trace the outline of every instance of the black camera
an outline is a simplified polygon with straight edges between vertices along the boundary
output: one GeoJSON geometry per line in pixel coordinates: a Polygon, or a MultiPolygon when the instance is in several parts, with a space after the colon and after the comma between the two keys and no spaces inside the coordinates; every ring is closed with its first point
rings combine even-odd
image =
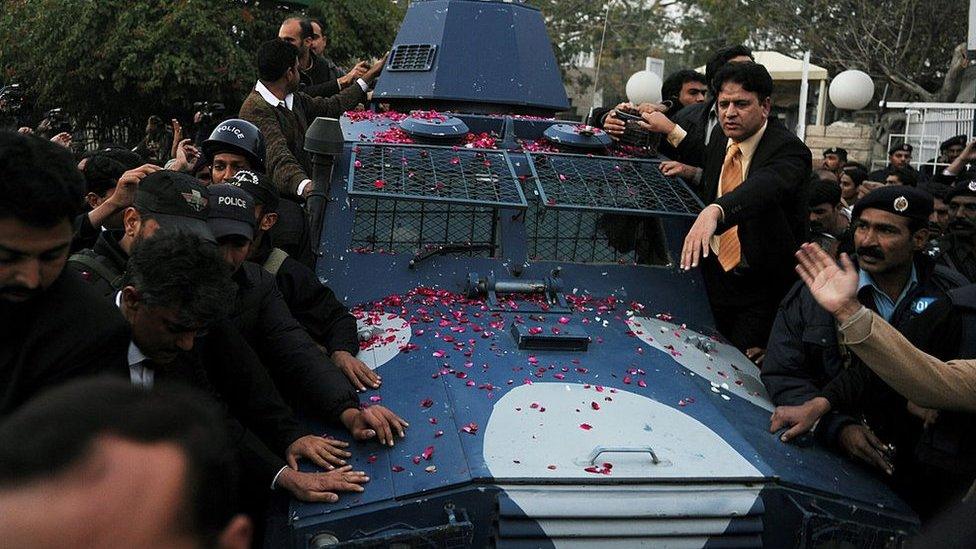
{"type": "Polygon", "coordinates": [[[19,114],[24,108],[25,92],[20,84],[14,83],[3,87],[0,91],[0,112],[8,114],[19,114]]]}
{"type": "Polygon", "coordinates": [[[225,112],[226,108],[223,103],[196,102],[192,104],[195,111],[201,113],[201,123],[207,123],[211,122],[216,118],[220,116],[225,112]]]}
{"type": "Polygon", "coordinates": [[[38,129],[44,129],[53,136],[63,132],[72,133],[73,127],[67,114],[62,108],[58,107],[47,111],[41,124],[38,129]]]}

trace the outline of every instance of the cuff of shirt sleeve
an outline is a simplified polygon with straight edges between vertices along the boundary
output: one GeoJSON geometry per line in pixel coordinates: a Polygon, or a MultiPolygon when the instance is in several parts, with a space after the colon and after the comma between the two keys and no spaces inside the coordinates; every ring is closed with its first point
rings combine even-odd
{"type": "Polygon", "coordinates": [[[687,136],[687,132],[679,124],[675,124],[674,128],[669,132],[666,139],[671,146],[676,148],[685,138],[687,136]]]}
{"type": "Polygon", "coordinates": [[[843,324],[839,328],[842,340],[842,343],[849,345],[863,343],[870,335],[872,330],[873,318],[872,312],[866,307],[862,307],[843,324]]]}
{"type": "Polygon", "coordinates": [[[360,87],[364,93],[369,91],[370,87],[370,86],[366,81],[361,78],[358,78],[356,82],[360,87]]]}
{"type": "Polygon", "coordinates": [[[303,196],[303,192],[306,187],[311,181],[310,179],[306,179],[299,183],[299,184],[297,188],[297,195],[299,196],[303,196]]]}
{"type": "Polygon", "coordinates": [[[725,214],[724,209],[720,204],[714,203],[709,205],[709,206],[713,206],[719,209],[720,213],[720,218],[719,223],[724,222],[725,218],[725,214]]]}
{"type": "Polygon", "coordinates": [[[271,486],[271,490],[275,490],[279,476],[287,469],[288,469],[288,466],[284,466],[277,472],[272,481],[271,486]]]}

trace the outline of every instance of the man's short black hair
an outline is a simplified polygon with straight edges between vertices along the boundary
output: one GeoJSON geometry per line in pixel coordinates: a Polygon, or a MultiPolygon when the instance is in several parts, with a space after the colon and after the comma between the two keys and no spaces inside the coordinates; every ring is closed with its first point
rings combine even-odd
{"type": "Polygon", "coordinates": [[[206,546],[214,546],[219,535],[237,512],[237,470],[233,452],[219,410],[206,395],[176,384],[163,385],[149,393],[125,380],[110,378],[87,378],[62,385],[43,393],[26,404],[0,423],[0,487],[17,487],[56,475],[85,460],[99,436],[109,435],[140,443],[174,442],[182,451],[187,461],[185,507],[179,515],[183,522],[182,527],[206,546]]]}
{"type": "Polygon", "coordinates": [[[885,178],[889,175],[897,175],[901,183],[901,184],[914,187],[918,185],[918,178],[915,171],[904,167],[899,167],[889,166],[886,171],[885,178]]]}
{"type": "Polygon", "coordinates": [[[53,227],[66,220],[70,222],[81,212],[85,187],[85,181],[70,152],[65,148],[43,139],[14,132],[0,131],[0,218],[14,218],[28,225],[41,228],[53,227]]]}
{"type": "MultiPolygon", "coordinates": [[[[709,85],[713,82],[714,78],[720,68],[727,64],[730,59],[741,56],[746,56],[754,61],[755,59],[751,49],[741,44],[727,47],[721,49],[713,55],[706,64],[706,80],[709,85]]],[[[718,90],[713,89],[713,94],[718,90]]]]}
{"type": "Polygon", "coordinates": [[[685,69],[674,72],[665,79],[662,86],[662,96],[664,100],[669,100],[677,102],[684,84],[688,82],[698,82],[707,86],[707,81],[703,75],[691,69],[685,69]]]}
{"type": "Polygon", "coordinates": [[[149,306],[172,308],[179,312],[181,324],[207,326],[226,316],[237,287],[230,277],[230,268],[218,251],[217,247],[195,235],[161,229],[156,235],[141,242],[133,251],[129,259],[123,285],[135,287],[139,293],[141,302],[149,306]]]}
{"type": "Polygon", "coordinates": [[[713,85],[716,95],[725,83],[732,82],[740,84],[745,91],[757,94],[760,102],[770,97],[773,91],[773,81],[766,68],[762,65],[752,62],[726,64],[718,70],[713,81],[713,85]]]}
{"type": "Polygon", "coordinates": [[[318,18],[310,18],[309,21],[319,26],[320,30],[321,33],[324,38],[325,35],[325,28],[326,28],[322,20],[318,18]]]}
{"type": "Polygon", "coordinates": [[[260,80],[267,82],[274,82],[283,77],[287,70],[294,67],[299,55],[298,49],[293,45],[283,40],[277,38],[265,42],[260,45],[257,52],[257,66],[260,80]]]}
{"type": "Polygon", "coordinates": [[[96,154],[88,158],[83,170],[83,174],[86,182],[86,191],[89,193],[94,193],[101,197],[109,190],[115,188],[118,180],[126,170],[122,164],[107,155],[100,154],[96,154]]]}

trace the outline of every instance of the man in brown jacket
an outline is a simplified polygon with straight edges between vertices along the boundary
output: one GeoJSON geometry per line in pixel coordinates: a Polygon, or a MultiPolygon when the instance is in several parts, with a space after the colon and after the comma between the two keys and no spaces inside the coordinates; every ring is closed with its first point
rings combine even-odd
{"type": "Polygon", "coordinates": [[[259,128],[266,138],[266,169],[284,196],[307,197],[312,190],[310,159],[304,149],[305,133],[309,124],[318,116],[336,118],[365,100],[366,93],[383,68],[383,60],[376,63],[353,85],[330,97],[313,97],[298,91],[300,82],[299,51],[295,46],[278,38],[261,44],[257,53],[259,80],[244,102],[239,113],[240,118],[251,122],[259,128]]]}

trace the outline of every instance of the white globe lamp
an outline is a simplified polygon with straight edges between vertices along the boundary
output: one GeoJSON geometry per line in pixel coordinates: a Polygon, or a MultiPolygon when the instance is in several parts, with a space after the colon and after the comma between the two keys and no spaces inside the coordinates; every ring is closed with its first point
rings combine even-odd
{"type": "Polygon", "coordinates": [[[662,80],[658,75],[650,71],[644,70],[634,73],[628,80],[626,86],[626,94],[630,103],[636,106],[642,103],[660,103],[662,98],[662,80]]]}
{"type": "Polygon", "coordinates": [[[838,74],[831,82],[829,88],[829,97],[834,106],[839,109],[855,111],[865,108],[872,100],[874,93],[874,84],[870,76],[859,70],[847,70],[838,74]]]}

